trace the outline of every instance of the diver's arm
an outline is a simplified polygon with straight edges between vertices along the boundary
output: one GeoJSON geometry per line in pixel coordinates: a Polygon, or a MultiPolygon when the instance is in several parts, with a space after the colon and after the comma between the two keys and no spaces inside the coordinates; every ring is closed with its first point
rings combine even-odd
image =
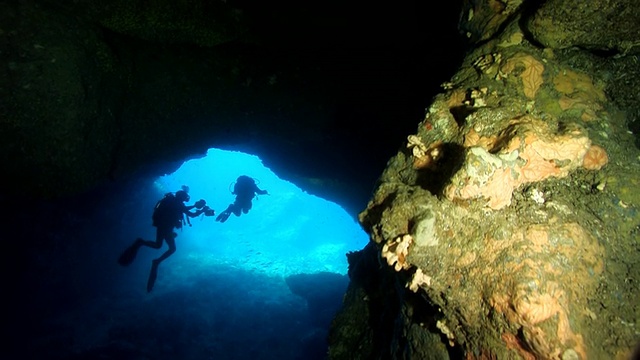
{"type": "Polygon", "coordinates": [[[260,195],[264,195],[269,193],[268,192],[267,190],[263,190],[257,187],[258,186],[254,184],[253,189],[254,192],[260,195]]]}
{"type": "Polygon", "coordinates": [[[196,217],[202,214],[205,211],[202,209],[197,210],[194,212],[192,212],[191,209],[195,208],[195,205],[192,205],[188,206],[183,204],[183,208],[182,212],[189,217],[194,218],[192,217],[196,217]]]}
{"type": "Polygon", "coordinates": [[[202,209],[199,209],[194,212],[192,212],[188,210],[185,209],[184,213],[189,217],[191,217],[193,218],[198,216],[202,214],[206,210],[202,209]]]}

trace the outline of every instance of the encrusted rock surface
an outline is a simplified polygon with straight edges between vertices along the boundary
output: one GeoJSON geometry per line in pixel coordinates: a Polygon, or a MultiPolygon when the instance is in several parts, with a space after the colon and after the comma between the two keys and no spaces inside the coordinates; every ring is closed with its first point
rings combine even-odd
{"type": "MultiPolygon", "coordinates": [[[[335,319],[330,340],[330,359],[365,358],[346,354],[375,352],[379,358],[446,359],[628,359],[640,336],[640,307],[636,299],[639,292],[640,196],[636,190],[640,184],[640,155],[633,135],[634,112],[617,100],[615,94],[637,91],[609,77],[625,68],[634,46],[626,46],[638,27],[613,30],[608,35],[598,34],[590,38],[571,23],[578,14],[566,19],[559,16],[583,7],[566,1],[549,1],[537,10],[533,1],[511,4],[522,11],[508,9],[511,2],[489,1],[468,1],[466,6],[477,9],[460,25],[475,44],[460,69],[433,100],[415,134],[408,135],[406,145],[390,161],[367,208],[360,215],[361,222],[372,238],[368,249],[349,255],[351,283],[343,312],[335,319]],[[369,326],[347,322],[348,313],[367,314],[369,326]],[[603,59],[583,49],[618,49],[603,59]],[[561,29],[565,35],[561,40],[548,33],[561,29]],[[537,26],[551,17],[556,27],[537,26]],[[349,330],[361,337],[360,341],[345,335],[349,330]],[[387,328],[377,328],[384,317],[387,328]],[[372,278],[381,286],[372,286],[372,278]]],[[[582,22],[603,24],[599,14],[586,10],[579,13],[582,22]]],[[[608,15],[625,2],[597,1],[608,15]]],[[[617,13],[622,24],[638,15],[637,9],[617,13]]]]}
{"type": "Polygon", "coordinates": [[[527,19],[525,29],[530,32],[534,39],[546,47],[558,49],[576,47],[613,53],[630,54],[640,54],[640,29],[637,25],[640,21],[640,13],[637,2],[614,0],[598,0],[587,2],[577,2],[569,0],[548,0],[527,19]]]}

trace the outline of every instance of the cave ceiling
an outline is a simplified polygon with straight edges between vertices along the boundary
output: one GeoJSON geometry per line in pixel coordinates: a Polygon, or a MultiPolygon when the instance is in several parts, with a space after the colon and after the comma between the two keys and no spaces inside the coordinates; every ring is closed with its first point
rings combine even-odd
{"type": "Polygon", "coordinates": [[[83,192],[105,183],[122,181],[142,175],[159,175],[175,169],[182,161],[200,156],[210,147],[242,150],[260,155],[266,165],[310,191],[335,198],[348,193],[354,203],[366,201],[383,166],[424,115],[424,109],[443,81],[451,75],[462,56],[462,40],[457,31],[458,4],[442,10],[406,1],[392,7],[359,2],[348,5],[337,1],[315,4],[239,1],[115,1],[105,6],[96,2],[51,0],[0,4],[0,60],[4,65],[0,74],[0,94],[5,101],[0,105],[3,150],[1,160],[12,193],[38,198],[58,198],[83,192]]]}

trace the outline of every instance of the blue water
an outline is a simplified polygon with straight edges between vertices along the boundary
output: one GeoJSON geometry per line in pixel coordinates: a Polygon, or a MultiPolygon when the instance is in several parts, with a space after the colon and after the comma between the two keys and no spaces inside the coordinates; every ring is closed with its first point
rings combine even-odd
{"type": "MultiPolygon", "coordinates": [[[[178,240],[179,252],[176,261],[185,262],[191,267],[204,269],[212,265],[222,265],[263,275],[281,277],[301,273],[332,272],[345,275],[347,270],[346,252],[362,249],[368,241],[368,236],[350,214],[336,204],[306,193],[293,184],[280,178],[263,164],[259,157],[238,152],[211,149],[204,158],[188,161],[172,174],[161,177],[155,183],[160,198],[164,193],[176,191],[183,185],[188,185],[192,203],[199,199],[205,199],[210,207],[220,214],[235,198],[231,192],[236,178],[241,175],[247,175],[255,179],[259,188],[269,191],[269,195],[260,195],[254,200],[252,209],[239,217],[231,215],[225,223],[216,222],[214,217],[202,217],[191,219],[192,227],[185,227],[179,234],[178,240]]],[[[146,238],[153,238],[153,229],[148,230],[146,238]]]]}

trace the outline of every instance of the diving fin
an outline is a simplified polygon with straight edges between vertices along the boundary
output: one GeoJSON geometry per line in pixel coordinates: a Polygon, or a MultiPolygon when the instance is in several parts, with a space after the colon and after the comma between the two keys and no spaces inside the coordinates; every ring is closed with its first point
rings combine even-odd
{"type": "Polygon", "coordinates": [[[123,252],[118,259],[118,263],[123,266],[127,266],[131,264],[135,259],[138,250],[143,243],[142,239],[138,238],[133,244],[123,251],[123,252]]]}
{"type": "Polygon", "coordinates": [[[157,272],[159,263],[155,260],[153,260],[151,269],[147,285],[147,292],[151,292],[154,286],[157,276],[157,272]]]}
{"type": "Polygon", "coordinates": [[[227,220],[231,213],[230,211],[226,210],[219,214],[219,215],[216,219],[216,221],[223,223],[227,220]]]}

